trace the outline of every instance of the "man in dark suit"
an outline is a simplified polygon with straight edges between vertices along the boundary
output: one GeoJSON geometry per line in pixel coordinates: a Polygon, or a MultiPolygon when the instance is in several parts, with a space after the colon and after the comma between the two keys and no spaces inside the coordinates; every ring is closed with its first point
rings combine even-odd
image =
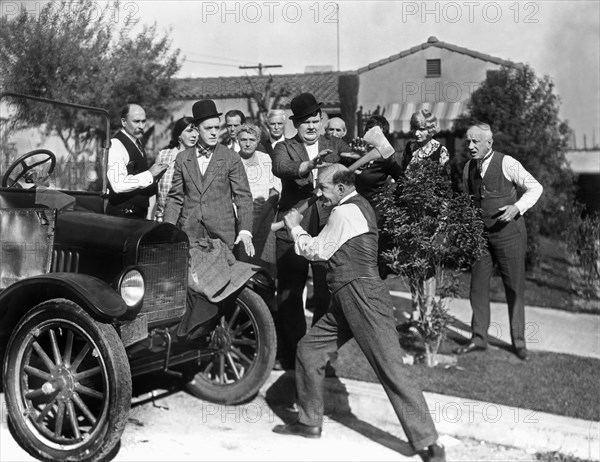
{"type": "Polygon", "coordinates": [[[357,193],[354,184],[354,174],[339,164],[327,167],[319,172],[318,185],[324,202],[334,207],[325,227],[316,237],[312,237],[300,226],[301,216],[296,209],[289,211],[284,218],[286,227],[295,242],[295,253],[311,261],[326,261],[328,265],[327,282],[332,294],[332,307],[299,342],[296,370],[296,384],[298,399],[298,421],[274,427],[275,433],[313,438],[320,438],[325,408],[323,390],[327,359],[350,339],[354,338],[378,377],[414,450],[427,462],[445,462],[445,449],[437,442],[438,435],[422,392],[414,384],[409,371],[402,363],[402,351],[399,344],[391,297],[385,283],[379,278],[377,265],[378,233],[375,214],[368,201],[357,193]]]}
{"type": "Polygon", "coordinates": [[[136,104],[126,104],[121,111],[121,117],[122,129],[112,138],[108,156],[108,168],[109,192],[106,213],[110,215],[134,218],[147,218],[150,200],[157,192],[157,182],[167,168],[169,164],[155,164],[148,168],[147,156],[141,142],[144,133],[146,122],[146,115],[144,109],[136,104]]]}
{"type": "MultiPolygon", "coordinates": [[[[275,145],[273,156],[273,173],[282,180],[282,191],[278,209],[278,220],[282,219],[286,212],[307,202],[314,195],[316,184],[316,167],[324,161],[328,163],[339,162],[341,152],[349,152],[350,148],[343,140],[321,135],[321,105],[311,93],[302,93],[291,101],[292,116],[290,116],[298,133],[295,137],[279,142],[275,145]]],[[[306,333],[306,324],[304,315],[302,295],[307,279],[309,264],[307,260],[295,254],[293,240],[286,230],[282,229],[276,233],[276,253],[278,277],[277,284],[277,295],[278,309],[275,321],[278,338],[278,355],[283,369],[293,369],[295,365],[296,350],[298,342],[306,333]]],[[[325,279],[326,265],[322,262],[311,262],[315,307],[313,323],[317,321],[328,309],[330,298],[325,279]]],[[[317,201],[304,213],[302,225],[312,235],[317,235],[327,220],[330,208],[317,201]]]]}
{"type": "Polygon", "coordinates": [[[180,152],[175,160],[172,184],[165,207],[164,221],[180,226],[188,235],[191,240],[204,237],[221,239],[231,250],[236,243],[242,242],[247,255],[254,256],[251,231],[252,227],[253,203],[246,173],[239,155],[219,143],[220,116],[213,101],[203,100],[193,104],[193,123],[197,124],[199,135],[198,145],[180,152]],[[233,204],[237,207],[235,212],[233,204]]]}
{"type": "Polygon", "coordinates": [[[271,157],[273,157],[274,148],[276,144],[285,140],[284,132],[286,119],[286,114],[284,110],[280,109],[274,109],[268,112],[267,117],[268,137],[262,140],[258,150],[266,153],[271,157]]]}
{"type": "Polygon", "coordinates": [[[475,205],[481,208],[483,221],[487,232],[487,245],[479,259],[473,264],[471,275],[470,299],[473,312],[472,321],[472,338],[469,343],[456,349],[456,354],[463,354],[487,348],[488,337],[487,333],[490,323],[490,299],[489,292],[494,260],[498,264],[504,285],[509,313],[511,338],[514,351],[519,359],[526,360],[528,356],[525,339],[525,313],[524,306],[525,284],[525,261],[527,236],[523,214],[535,204],[543,192],[543,187],[515,158],[492,150],[493,136],[490,126],[486,124],[478,124],[468,128],[465,145],[472,158],[465,166],[463,176],[465,188],[473,199],[475,205]],[[522,196],[518,196],[517,191],[523,191],[522,196]]]}

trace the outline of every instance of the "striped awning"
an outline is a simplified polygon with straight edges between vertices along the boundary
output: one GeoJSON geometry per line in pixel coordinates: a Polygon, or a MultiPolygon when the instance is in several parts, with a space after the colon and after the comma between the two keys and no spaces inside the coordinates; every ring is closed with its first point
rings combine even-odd
{"type": "Polygon", "coordinates": [[[384,115],[390,123],[390,131],[395,132],[402,132],[406,133],[410,131],[410,119],[412,114],[422,109],[427,109],[437,117],[440,131],[449,131],[453,129],[455,119],[464,112],[466,112],[468,100],[456,102],[449,102],[401,103],[392,103],[384,106],[384,115]]]}

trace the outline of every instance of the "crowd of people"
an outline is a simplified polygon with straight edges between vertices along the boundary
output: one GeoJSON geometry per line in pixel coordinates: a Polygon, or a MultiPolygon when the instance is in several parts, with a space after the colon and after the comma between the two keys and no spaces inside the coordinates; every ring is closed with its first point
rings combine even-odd
{"type": "MultiPolygon", "coordinates": [[[[291,100],[291,120],[297,134],[289,139],[284,136],[287,112],[278,108],[266,114],[268,133],[248,121],[242,111],[234,110],[225,113],[226,138],[220,141],[221,114],[212,100],[197,101],[192,108],[192,115],[175,121],[169,145],[159,153],[152,167],[141,143],[146,121],[144,110],[136,104],[125,105],[121,115],[122,129],[114,136],[109,153],[109,193],[107,214],[168,222],[180,227],[192,239],[203,238],[220,239],[240,260],[264,266],[276,280],[277,296],[274,318],[278,340],[277,362],[283,369],[296,371],[298,421],[273,428],[276,433],[320,438],[323,419],[323,382],[327,364],[343,344],[354,337],[380,380],[411,444],[425,461],[442,461],[446,459],[421,390],[415,385],[403,364],[391,299],[384,283],[385,267],[378,258],[380,210],[376,194],[390,182],[398,179],[419,162],[440,162],[449,174],[449,152],[434,136],[438,130],[437,119],[425,109],[413,114],[410,121],[412,136],[404,150],[386,158],[361,139],[346,142],[347,129],[343,119],[332,116],[324,127],[321,106],[312,93],[302,93],[291,100]],[[310,269],[312,276],[314,313],[311,328],[307,331],[304,295],[310,269]],[[285,225],[273,233],[271,224],[282,220],[285,225]],[[362,159],[360,170],[355,167],[357,159],[362,159]]],[[[465,147],[472,158],[464,167],[464,185],[475,206],[481,208],[488,246],[473,267],[470,297],[473,310],[472,339],[455,351],[458,355],[486,349],[490,318],[489,282],[494,260],[498,263],[506,291],[514,353],[522,360],[528,359],[524,336],[524,296],[526,233],[523,216],[539,199],[543,187],[512,157],[493,150],[493,135],[489,124],[476,124],[468,130],[465,147]]],[[[367,121],[365,131],[377,127],[389,139],[389,122],[377,114],[367,121]]],[[[433,275],[424,283],[427,297],[435,297],[435,279],[433,275]]]]}

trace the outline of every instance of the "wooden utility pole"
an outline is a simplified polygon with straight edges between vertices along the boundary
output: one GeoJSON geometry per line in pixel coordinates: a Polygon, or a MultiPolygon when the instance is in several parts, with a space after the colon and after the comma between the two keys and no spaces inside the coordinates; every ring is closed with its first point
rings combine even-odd
{"type": "Polygon", "coordinates": [[[239,69],[258,69],[259,75],[260,76],[264,75],[263,74],[263,69],[269,68],[273,68],[282,67],[282,65],[263,65],[263,64],[259,62],[257,66],[239,66],[239,69]]]}

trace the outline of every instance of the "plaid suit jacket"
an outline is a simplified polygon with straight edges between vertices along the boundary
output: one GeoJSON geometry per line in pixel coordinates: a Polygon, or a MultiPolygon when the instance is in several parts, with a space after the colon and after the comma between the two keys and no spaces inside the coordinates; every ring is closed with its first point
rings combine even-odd
{"type": "Polygon", "coordinates": [[[253,203],[246,173],[239,155],[218,143],[212,155],[205,174],[201,174],[197,159],[196,148],[189,148],[179,153],[175,161],[171,188],[166,201],[164,221],[177,225],[186,233],[192,242],[201,237],[220,238],[231,250],[237,234],[240,230],[252,231],[252,223],[253,203]]]}

